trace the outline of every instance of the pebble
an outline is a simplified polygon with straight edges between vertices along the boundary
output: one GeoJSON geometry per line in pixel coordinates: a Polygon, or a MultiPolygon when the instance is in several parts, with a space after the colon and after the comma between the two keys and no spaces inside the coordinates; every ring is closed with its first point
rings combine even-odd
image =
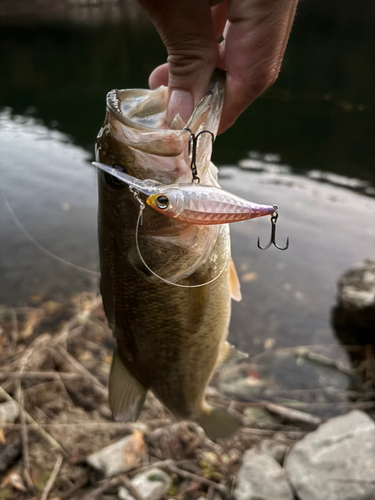
{"type": "MultiPolygon", "coordinates": [[[[171,486],[172,482],[170,477],[165,472],[158,468],[154,467],[135,476],[131,481],[132,485],[143,500],[159,500],[167,493],[171,486]]],[[[118,498],[122,500],[135,500],[125,487],[120,487],[119,489],[118,498]]]]}

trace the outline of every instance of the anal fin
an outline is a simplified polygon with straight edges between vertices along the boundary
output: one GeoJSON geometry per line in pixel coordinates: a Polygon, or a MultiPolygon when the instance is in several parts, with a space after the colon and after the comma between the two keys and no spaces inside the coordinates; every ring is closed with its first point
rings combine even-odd
{"type": "Polygon", "coordinates": [[[147,390],[134,376],[126,367],[121,359],[117,349],[114,352],[109,379],[109,403],[113,416],[116,421],[127,422],[135,422],[137,419],[141,410],[146,396],[147,390]]]}
{"type": "Polygon", "coordinates": [[[227,341],[223,344],[217,364],[217,367],[236,360],[248,358],[249,354],[238,350],[231,344],[227,341]]]}

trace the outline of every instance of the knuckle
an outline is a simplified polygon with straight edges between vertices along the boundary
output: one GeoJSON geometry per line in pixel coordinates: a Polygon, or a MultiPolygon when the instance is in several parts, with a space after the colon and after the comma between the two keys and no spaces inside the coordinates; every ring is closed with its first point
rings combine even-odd
{"type": "Polygon", "coordinates": [[[176,75],[184,75],[188,73],[198,73],[204,68],[208,61],[202,58],[202,54],[198,55],[193,53],[176,53],[169,55],[167,60],[171,71],[176,75]]]}
{"type": "Polygon", "coordinates": [[[215,53],[210,47],[199,45],[194,46],[194,45],[179,44],[176,48],[169,48],[167,61],[169,66],[170,72],[177,77],[192,74],[200,74],[205,72],[208,66],[210,67],[215,61],[215,53]]]}

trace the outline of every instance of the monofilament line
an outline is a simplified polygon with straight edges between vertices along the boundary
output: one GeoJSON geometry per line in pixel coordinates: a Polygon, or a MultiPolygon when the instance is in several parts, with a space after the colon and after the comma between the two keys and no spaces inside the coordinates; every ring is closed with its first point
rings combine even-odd
{"type": "Polygon", "coordinates": [[[217,280],[222,274],[227,266],[226,262],[223,267],[217,276],[206,283],[194,285],[185,285],[177,283],[173,283],[173,282],[165,279],[160,276],[151,269],[145,261],[140,251],[138,235],[139,235],[139,228],[143,215],[143,211],[145,207],[143,203],[133,191],[133,193],[138,202],[140,202],[140,209],[136,225],[135,238],[137,251],[141,260],[143,264],[150,273],[159,279],[163,282],[167,284],[182,288],[197,288],[205,286],[210,284],[217,280]]]}

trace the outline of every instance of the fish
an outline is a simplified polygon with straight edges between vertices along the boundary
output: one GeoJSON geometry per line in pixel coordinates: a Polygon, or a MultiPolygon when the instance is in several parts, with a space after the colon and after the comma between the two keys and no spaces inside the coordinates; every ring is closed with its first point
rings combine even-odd
{"type": "MultiPolygon", "coordinates": [[[[98,232],[101,276],[100,287],[105,313],[116,342],[109,378],[109,404],[116,421],[137,421],[147,393],[150,389],[177,420],[195,420],[211,439],[229,436],[242,424],[239,419],[222,408],[211,405],[205,399],[206,388],[216,368],[233,354],[233,349],[227,341],[232,299],[241,300],[240,284],[230,253],[229,224],[204,225],[167,217],[146,203],[137,239],[143,258],[138,254],[135,236],[140,205],[128,185],[107,172],[98,168],[98,232]],[[143,264],[145,259],[155,273],[143,264]],[[160,281],[155,274],[169,282],[160,281]]],[[[189,184],[191,180],[189,153],[189,130],[196,134],[207,129],[216,137],[225,93],[225,74],[216,70],[206,94],[197,105],[187,123],[177,114],[170,123],[167,117],[168,88],[163,87],[153,90],[135,89],[110,91],[107,96],[105,121],[98,134],[95,155],[97,162],[117,169],[152,188],[162,185],[189,184]]],[[[219,188],[217,170],[210,160],[212,150],[210,134],[202,134],[198,141],[196,162],[202,184],[219,188]]]]}

